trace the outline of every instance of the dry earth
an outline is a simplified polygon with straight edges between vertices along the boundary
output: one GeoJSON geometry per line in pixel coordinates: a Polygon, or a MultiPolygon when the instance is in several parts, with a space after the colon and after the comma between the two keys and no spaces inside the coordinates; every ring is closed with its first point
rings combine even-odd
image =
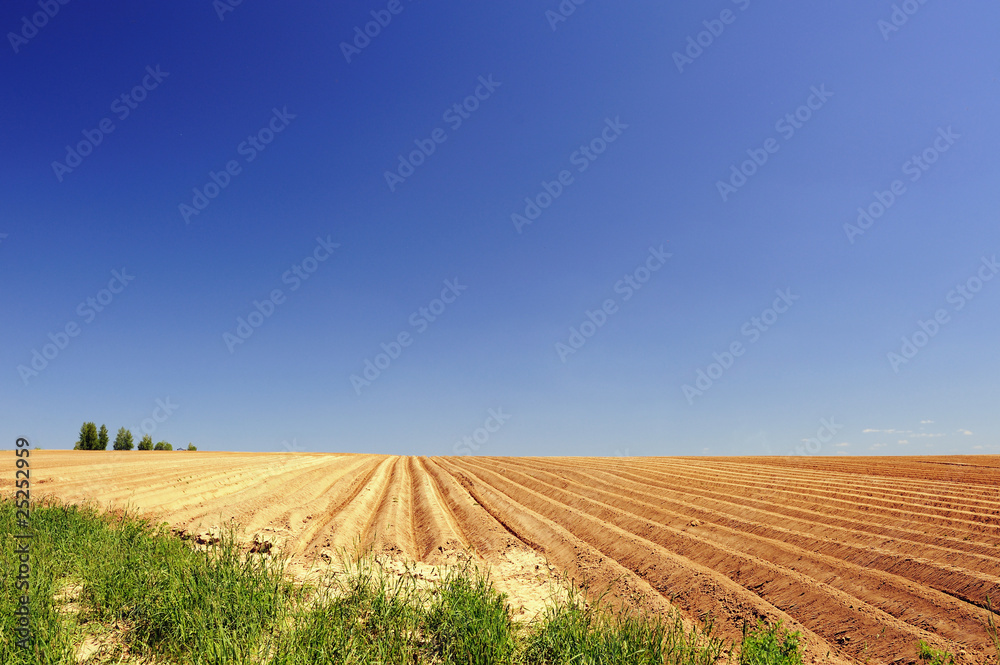
{"type": "MultiPolygon", "coordinates": [[[[292,552],[300,569],[334,557],[339,549],[369,548],[423,564],[425,572],[469,552],[492,566],[498,584],[531,614],[553,592],[551,571],[568,573],[574,580],[629,604],[663,612],[677,606],[688,619],[699,620],[711,614],[725,638],[738,639],[743,620],[780,620],[805,635],[808,662],[913,663],[918,639],[958,654],[958,663],[997,662],[985,628],[987,596],[1000,606],[1000,457],[822,458],[572,458],[396,457],[376,455],[37,451],[32,454],[32,495],[52,494],[69,501],[94,500],[151,512],[181,531],[196,534],[232,519],[245,527],[247,538],[274,542],[292,552]]],[[[3,479],[0,488],[10,492],[13,480],[3,479]]]]}

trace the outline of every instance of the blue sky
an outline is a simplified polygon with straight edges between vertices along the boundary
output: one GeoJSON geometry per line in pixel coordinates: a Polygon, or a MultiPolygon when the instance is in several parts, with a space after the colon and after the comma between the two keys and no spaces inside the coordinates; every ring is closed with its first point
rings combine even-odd
{"type": "Polygon", "coordinates": [[[1000,95],[997,3],[887,2],[768,3],[720,0],[677,9],[653,2],[318,2],[224,4],[226,0],[128,7],[16,0],[0,8],[4,89],[0,170],[0,309],[0,428],[4,442],[23,435],[42,448],[70,448],[84,419],[210,450],[369,452],[402,454],[579,455],[931,454],[1000,452],[997,395],[1000,284],[992,260],[1000,251],[1000,95]]]}

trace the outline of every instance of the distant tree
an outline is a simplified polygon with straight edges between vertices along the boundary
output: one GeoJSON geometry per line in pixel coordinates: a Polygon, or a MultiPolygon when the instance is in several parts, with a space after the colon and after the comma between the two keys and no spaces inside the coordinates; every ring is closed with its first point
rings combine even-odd
{"type": "Polygon", "coordinates": [[[108,445],[109,439],[109,435],[106,426],[102,424],[99,431],[98,436],[98,440],[96,449],[101,450],[106,450],[108,445]]]}
{"type": "Polygon", "coordinates": [[[161,441],[154,445],[154,450],[164,450],[168,451],[173,450],[172,445],[165,441],[161,441]]]}
{"type": "Polygon", "coordinates": [[[138,445],[138,450],[144,451],[148,451],[153,450],[153,442],[151,437],[149,434],[145,434],[140,441],[138,445]]]}
{"type": "Polygon", "coordinates": [[[79,450],[93,450],[97,449],[98,441],[98,433],[95,423],[91,422],[85,422],[81,428],[79,439],[74,449],[79,450]]]}
{"type": "Polygon", "coordinates": [[[197,451],[197,448],[192,444],[194,443],[189,442],[187,449],[189,451],[197,451]]]}
{"type": "Polygon", "coordinates": [[[133,437],[130,431],[123,427],[121,427],[118,431],[116,438],[113,445],[114,450],[133,450],[133,437]]]}

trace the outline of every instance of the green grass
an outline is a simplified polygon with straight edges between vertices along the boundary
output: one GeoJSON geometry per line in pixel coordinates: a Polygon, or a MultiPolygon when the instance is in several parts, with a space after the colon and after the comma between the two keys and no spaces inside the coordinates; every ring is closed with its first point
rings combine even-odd
{"type": "Polygon", "coordinates": [[[998,661],[1000,661],[1000,630],[998,630],[995,620],[993,616],[994,612],[989,594],[987,597],[987,611],[989,612],[986,625],[987,632],[995,648],[998,657],[998,661]]]}
{"type": "Polygon", "coordinates": [[[803,665],[802,652],[799,642],[801,636],[796,632],[790,632],[782,628],[781,622],[775,625],[759,622],[755,628],[751,629],[745,625],[743,629],[743,638],[740,665],[803,665]]]}
{"type": "Polygon", "coordinates": [[[686,631],[680,617],[675,614],[669,621],[657,616],[644,617],[623,609],[613,610],[598,602],[590,607],[578,591],[571,589],[568,599],[563,603],[550,607],[536,628],[526,637],[525,661],[532,663],[578,663],[585,665],[608,663],[635,665],[665,664],[670,665],[708,665],[717,661],[726,647],[722,640],[711,637],[711,623],[701,633],[686,631]]]}
{"type": "Polygon", "coordinates": [[[420,629],[426,635],[428,649],[434,660],[449,665],[469,665],[513,662],[518,645],[515,627],[504,595],[497,592],[484,574],[467,566],[451,570],[433,592],[420,629]]]}
{"type": "Polygon", "coordinates": [[[56,609],[54,598],[62,580],[72,568],[63,534],[76,531],[85,532],[85,526],[72,514],[56,510],[38,510],[32,514],[34,538],[30,540],[31,562],[29,605],[31,628],[37,643],[45,646],[35,652],[15,651],[14,615],[21,592],[14,587],[19,563],[14,551],[17,546],[11,534],[23,532],[16,528],[15,503],[5,498],[0,504],[0,536],[2,540],[0,559],[0,579],[3,585],[0,595],[0,663],[22,664],[37,663],[46,665],[66,662],[72,651],[73,635],[67,630],[56,609]]]}
{"type": "MultiPolygon", "coordinates": [[[[87,639],[98,648],[87,662],[213,665],[319,665],[332,663],[422,665],[705,665],[717,662],[730,645],[712,636],[711,622],[699,631],[686,631],[680,617],[646,616],[586,600],[578,589],[528,625],[514,622],[506,597],[495,589],[486,574],[468,564],[445,571],[435,583],[420,581],[411,571],[401,575],[387,572],[376,559],[365,559],[313,586],[291,583],[281,559],[242,553],[232,529],[215,546],[199,549],[171,535],[164,527],[130,515],[105,514],[90,507],[46,503],[33,506],[31,611],[34,651],[17,650],[13,641],[14,579],[16,572],[12,533],[16,533],[13,501],[4,498],[0,502],[0,536],[5,544],[0,566],[5,583],[0,594],[0,661],[6,665],[76,663],[75,650],[87,639]]],[[[802,663],[796,635],[763,624],[745,633],[741,663],[767,665],[802,663]]]]}
{"type": "Polygon", "coordinates": [[[954,665],[954,658],[949,652],[942,650],[935,649],[922,640],[920,640],[917,647],[918,658],[922,661],[926,662],[930,665],[954,665]]]}
{"type": "MultiPolygon", "coordinates": [[[[208,552],[199,552],[156,525],[133,516],[103,514],[91,507],[42,504],[32,509],[32,558],[31,613],[38,654],[27,654],[5,639],[0,645],[0,663],[72,663],[72,643],[81,641],[89,626],[99,633],[101,627],[113,626],[122,650],[140,656],[156,655],[169,661],[213,664],[249,661],[266,631],[273,627],[295,589],[284,577],[281,562],[241,556],[232,532],[208,552]],[[66,587],[78,587],[79,613],[74,617],[58,611],[54,596],[66,587]]],[[[6,585],[0,600],[0,623],[6,638],[16,597],[6,585]]],[[[0,534],[15,532],[13,503],[0,501],[0,534]]],[[[4,551],[4,578],[12,557],[4,551]]],[[[4,546],[12,556],[11,538],[4,537],[4,546]]]]}

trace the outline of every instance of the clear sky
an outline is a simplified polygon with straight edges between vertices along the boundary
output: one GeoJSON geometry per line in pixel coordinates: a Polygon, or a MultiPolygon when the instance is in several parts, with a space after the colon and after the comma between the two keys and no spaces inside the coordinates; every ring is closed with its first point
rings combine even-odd
{"type": "Polygon", "coordinates": [[[71,448],[85,419],[201,449],[507,455],[897,454],[1000,453],[998,412],[1000,269],[1000,47],[996,37],[1000,6],[988,0],[777,3],[721,0],[705,3],[622,2],[261,2],[99,3],[11,0],[1,7],[3,102],[0,106],[0,433],[5,446],[21,435],[42,448],[71,448]]]}

